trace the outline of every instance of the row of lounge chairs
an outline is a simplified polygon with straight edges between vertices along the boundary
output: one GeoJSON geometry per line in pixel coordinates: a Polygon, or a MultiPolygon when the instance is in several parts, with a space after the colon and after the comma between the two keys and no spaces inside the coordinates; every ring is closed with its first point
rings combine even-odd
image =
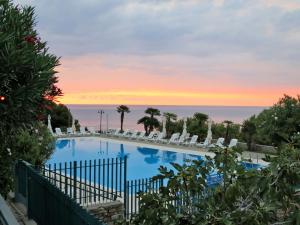
{"type": "MultiPolygon", "coordinates": [[[[218,147],[225,148],[224,141],[225,139],[221,137],[217,139],[216,143],[211,144],[207,138],[202,142],[198,143],[198,135],[193,135],[191,138],[189,133],[185,134],[175,133],[169,139],[165,139],[163,132],[153,131],[147,136],[145,131],[140,131],[134,130],[134,131],[127,129],[122,133],[120,128],[115,130],[110,130],[104,134],[115,137],[123,137],[134,140],[150,141],[152,142],[159,143],[172,144],[190,146],[195,146],[204,148],[209,147],[218,147]]],[[[88,127],[86,132],[85,127],[80,127],[80,132],[74,132],[72,128],[67,128],[67,132],[63,133],[60,128],[55,128],[55,136],[78,135],[82,135],[82,136],[86,135],[97,134],[94,127],[88,127]]],[[[236,147],[238,140],[236,139],[231,139],[230,143],[229,143],[228,147],[236,147]]]]}
{"type": "MultiPolygon", "coordinates": [[[[191,138],[189,133],[188,133],[184,135],[180,135],[180,133],[173,133],[170,139],[166,139],[165,140],[163,132],[153,131],[147,136],[145,131],[140,131],[142,132],[135,130],[134,131],[127,129],[122,134],[121,129],[115,129],[117,130],[112,130],[106,133],[108,136],[119,137],[124,137],[130,139],[140,140],[145,141],[150,141],[158,143],[174,144],[178,145],[195,146],[204,148],[207,147],[220,147],[225,148],[224,142],[225,138],[218,138],[216,142],[216,143],[211,144],[207,138],[202,142],[198,143],[198,135],[193,135],[191,138]]],[[[236,146],[238,141],[237,139],[231,139],[231,140],[228,146],[229,147],[231,148],[236,146]]]]}
{"type": "Polygon", "coordinates": [[[80,127],[80,128],[79,132],[74,132],[72,128],[70,126],[68,129],[67,127],[67,132],[65,133],[62,132],[60,128],[55,128],[55,132],[54,135],[57,136],[75,135],[85,135],[96,134],[96,132],[94,128],[95,127],[87,127],[87,132],[85,128],[86,127],[80,127]]]}

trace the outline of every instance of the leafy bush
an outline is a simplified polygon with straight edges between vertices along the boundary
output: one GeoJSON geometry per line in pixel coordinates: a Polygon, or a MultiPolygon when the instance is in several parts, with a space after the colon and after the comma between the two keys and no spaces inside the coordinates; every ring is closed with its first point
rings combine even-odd
{"type": "Polygon", "coordinates": [[[298,188],[300,183],[300,150],[288,145],[281,149],[278,156],[272,158],[268,157],[269,166],[258,170],[253,169],[247,170],[242,166],[238,158],[241,152],[231,149],[214,149],[215,157],[213,158],[208,157],[203,161],[192,161],[181,166],[177,164],[173,164],[175,170],[168,170],[164,167],[160,167],[160,173],[155,179],[168,179],[167,186],[161,188],[159,193],[140,193],[141,207],[139,212],[130,222],[133,224],[156,225],[211,224],[283,224],[300,224],[300,192],[298,188]],[[207,178],[213,169],[222,175],[223,179],[221,185],[214,187],[207,187],[207,178]],[[174,201],[178,201],[177,207],[174,207],[174,201]]]}
{"type": "MultiPolygon", "coordinates": [[[[300,95],[296,98],[286,95],[279,100],[276,104],[260,113],[257,117],[250,118],[248,122],[244,121],[249,128],[243,130],[243,135],[246,141],[249,137],[250,121],[253,127],[255,124],[256,131],[252,135],[255,142],[259,144],[268,145],[278,146],[295,141],[295,136],[300,133],[300,95]]],[[[297,146],[300,147],[300,142],[298,142],[297,146]]],[[[254,130],[254,127],[250,128],[254,130]]]]}
{"type": "MultiPolygon", "coordinates": [[[[59,60],[56,56],[49,53],[45,42],[42,41],[35,29],[36,22],[33,8],[16,6],[9,0],[2,0],[0,3],[0,50],[0,96],[2,96],[0,100],[0,175],[0,192],[5,196],[11,188],[12,182],[12,167],[14,160],[23,156],[15,147],[12,151],[12,146],[17,143],[16,135],[19,135],[19,140],[29,138],[25,133],[21,134],[22,130],[30,133],[30,129],[36,125],[36,121],[41,119],[40,116],[45,107],[47,102],[55,100],[55,97],[62,94],[61,90],[56,86],[57,80],[55,68],[59,64],[59,60]]],[[[38,161],[43,159],[41,157],[38,161]]]]}
{"type": "Polygon", "coordinates": [[[13,155],[17,154],[15,158],[20,158],[34,165],[41,165],[46,162],[52,154],[55,147],[55,140],[54,138],[45,125],[41,123],[37,123],[30,129],[21,129],[17,131],[14,137],[14,141],[11,148],[13,155]]]}

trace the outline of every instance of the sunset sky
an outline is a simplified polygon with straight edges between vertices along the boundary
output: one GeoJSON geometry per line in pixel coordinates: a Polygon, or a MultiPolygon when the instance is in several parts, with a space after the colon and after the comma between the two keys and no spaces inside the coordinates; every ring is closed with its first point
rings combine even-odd
{"type": "Polygon", "coordinates": [[[64,96],[59,100],[63,103],[80,104],[126,104],[169,105],[241,105],[264,106],[270,105],[277,101],[284,93],[295,96],[300,93],[300,0],[130,0],[16,0],[15,3],[28,4],[36,7],[37,19],[37,29],[42,39],[47,41],[51,52],[61,57],[61,64],[58,68],[59,85],[63,90],[64,96]]]}

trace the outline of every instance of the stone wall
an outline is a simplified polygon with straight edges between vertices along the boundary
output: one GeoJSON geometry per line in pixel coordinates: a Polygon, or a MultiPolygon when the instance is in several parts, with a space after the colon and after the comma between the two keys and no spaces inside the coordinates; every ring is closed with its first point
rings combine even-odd
{"type": "Polygon", "coordinates": [[[124,206],[122,202],[118,201],[113,201],[115,202],[103,203],[97,205],[91,206],[90,205],[87,209],[90,213],[94,215],[106,224],[109,225],[113,225],[117,220],[122,219],[123,219],[124,210],[124,206]]]}
{"type": "MultiPolygon", "coordinates": [[[[272,146],[262,145],[254,144],[253,147],[252,151],[260,153],[271,154],[276,154],[277,152],[276,148],[272,146]]],[[[247,151],[248,149],[247,144],[243,142],[238,142],[238,147],[242,149],[243,151],[247,151]]]]}

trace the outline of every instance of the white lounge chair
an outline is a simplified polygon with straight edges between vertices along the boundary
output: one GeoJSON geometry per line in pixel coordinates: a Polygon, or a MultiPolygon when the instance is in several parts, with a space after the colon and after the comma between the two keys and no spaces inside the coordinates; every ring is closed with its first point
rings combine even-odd
{"type": "Polygon", "coordinates": [[[68,135],[73,134],[74,134],[72,127],[68,127],[70,128],[67,128],[67,134],[70,134],[68,135]]]}
{"type": "Polygon", "coordinates": [[[151,131],[149,135],[148,136],[143,138],[143,140],[149,141],[147,140],[153,140],[157,134],[157,131],[151,131]]]}
{"type": "Polygon", "coordinates": [[[225,139],[222,137],[220,138],[218,138],[216,143],[214,144],[209,145],[209,147],[223,147],[223,144],[225,139]]]}
{"type": "Polygon", "coordinates": [[[127,136],[130,132],[130,131],[131,130],[127,129],[122,133],[117,134],[118,137],[123,137],[127,136]]]}
{"type": "Polygon", "coordinates": [[[154,141],[157,142],[162,142],[160,141],[164,140],[164,138],[165,134],[162,132],[160,132],[157,137],[157,139],[156,137],[154,141]]]}
{"type": "Polygon", "coordinates": [[[162,140],[163,143],[170,143],[168,144],[173,143],[179,138],[180,134],[181,133],[175,133],[173,134],[172,134],[171,138],[168,140],[162,140]]]}
{"type": "Polygon", "coordinates": [[[131,135],[128,136],[128,138],[132,139],[137,137],[139,132],[140,131],[136,130],[132,132],[131,135]]]}
{"type": "Polygon", "coordinates": [[[88,127],[88,131],[92,134],[96,134],[95,128],[93,127],[88,127]]]}
{"type": "Polygon", "coordinates": [[[132,139],[143,139],[145,136],[146,132],[144,131],[140,132],[140,133],[136,138],[132,137],[132,139]]]}
{"type": "Polygon", "coordinates": [[[60,128],[55,128],[55,134],[58,136],[62,136],[63,134],[60,128]]]}
{"type": "MultiPolygon", "coordinates": [[[[231,139],[229,145],[227,146],[228,148],[232,148],[236,146],[237,146],[238,140],[236,139],[231,139]]],[[[226,148],[226,146],[225,145],[221,145],[218,147],[225,148],[226,148]]]]}
{"type": "Polygon", "coordinates": [[[236,139],[231,139],[230,144],[229,142],[228,148],[232,148],[237,146],[238,140],[236,139]]]}
{"type": "Polygon", "coordinates": [[[187,133],[185,137],[185,140],[184,141],[188,140],[190,137],[190,133],[187,133]]]}
{"type": "Polygon", "coordinates": [[[180,139],[174,140],[176,141],[172,142],[178,145],[183,144],[186,138],[186,135],[182,135],[178,138],[180,139]]]}
{"type": "Polygon", "coordinates": [[[86,135],[87,133],[85,129],[86,128],[81,126],[80,129],[80,134],[82,135],[86,135]]]}
{"type": "Polygon", "coordinates": [[[112,131],[111,135],[116,136],[118,136],[120,133],[121,129],[119,128],[117,128],[113,133],[112,131]]]}
{"type": "Polygon", "coordinates": [[[186,145],[191,146],[196,145],[198,139],[198,135],[193,135],[190,141],[189,142],[185,142],[184,145],[186,145]]]}
{"type": "Polygon", "coordinates": [[[195,146],[202,147],[208,147],[209,146],[209,142],[207,137],[205,140],[205,141],[198,144],[195,146]]]}

